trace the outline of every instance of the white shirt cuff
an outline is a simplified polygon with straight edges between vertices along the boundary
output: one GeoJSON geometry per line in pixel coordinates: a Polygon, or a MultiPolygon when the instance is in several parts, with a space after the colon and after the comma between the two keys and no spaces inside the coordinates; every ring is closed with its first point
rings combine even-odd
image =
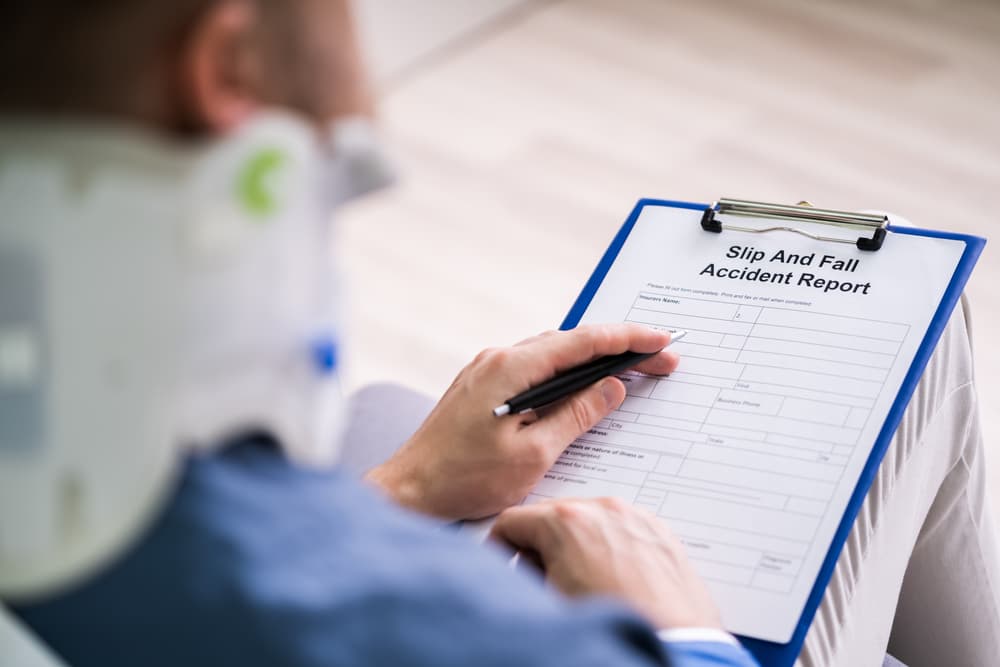
{"type": "Polygon", "coordinates": [[[731,634],[723,630],[716,628],[685,627],[668,629],[658,631],[657,635],[661,641],[669,643],[688,642],[707,642],[722,643],[741,648],[739,641],[731,634]]]}

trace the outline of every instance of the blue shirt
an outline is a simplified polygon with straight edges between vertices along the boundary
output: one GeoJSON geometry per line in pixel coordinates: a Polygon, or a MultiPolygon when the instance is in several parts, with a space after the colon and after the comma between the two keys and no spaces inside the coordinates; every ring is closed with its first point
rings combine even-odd
{"type": "Polygon", "coordinates": [[[753,658],[737,647],[711,643],[681,643],[671,648],[671,659],[646,622],[610,600],[571,602],[551,592],[531,576],[509,569],[503,555],[395,507],[343,473],[304,470],[286,462],[273,442],[253,437],[211,454],[188,458],[175,495],[135,548],[84,584],[53,599],[13,607],[13,611],[73,666],[262,666],[305,667],[354,666],[499,667],[608,666],[623,667],[727,665],[753,666],[753,658]]]}

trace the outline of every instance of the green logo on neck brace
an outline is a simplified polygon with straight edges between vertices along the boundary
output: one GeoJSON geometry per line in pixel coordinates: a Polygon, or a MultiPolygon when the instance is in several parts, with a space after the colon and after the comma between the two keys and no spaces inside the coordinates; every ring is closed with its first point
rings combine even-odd
{"type": "Polygon", "coordinates": [[[286,160],[285,154],[278,148],[266,148],[253,154],[239,174],[237,185],[238,198],[247,211],[260,218],[269,217],[277,211],[279,204],[276,192],[277,186],[276,180],[281,169],[286,160]]]}

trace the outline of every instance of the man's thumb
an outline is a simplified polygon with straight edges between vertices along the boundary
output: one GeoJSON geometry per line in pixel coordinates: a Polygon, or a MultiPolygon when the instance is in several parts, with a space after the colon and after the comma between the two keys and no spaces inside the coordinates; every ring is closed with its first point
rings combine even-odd
{"type": "Polygon", "coordinates": [[[528,427],[545,433],[544,441],[562,448],[590,429],[613,410],[620,406],[626,395],[626,391],[622,382],[614,377],[608,377],[577,393],[551,408],[543,418],[528,427]]]}

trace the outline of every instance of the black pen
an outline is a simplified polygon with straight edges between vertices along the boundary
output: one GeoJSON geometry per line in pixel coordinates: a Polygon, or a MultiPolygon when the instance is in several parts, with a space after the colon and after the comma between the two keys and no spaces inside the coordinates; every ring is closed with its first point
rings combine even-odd
{"type": "MultiPolygon", "coordinates": [[[[626,352],[621,354],[602,357],[568,370],[537,386],[524,391],[492,410],[495,416],[500,417],[510,414],[521,414],[550,404],[568,397],[572,394],[595,383],[604,378],[624,371],[659,353],[662,349],[650,353],[626,352]]],[[[673,331],[668,346],[680,340],[688,334],[686,330],[673,331]]]]}

